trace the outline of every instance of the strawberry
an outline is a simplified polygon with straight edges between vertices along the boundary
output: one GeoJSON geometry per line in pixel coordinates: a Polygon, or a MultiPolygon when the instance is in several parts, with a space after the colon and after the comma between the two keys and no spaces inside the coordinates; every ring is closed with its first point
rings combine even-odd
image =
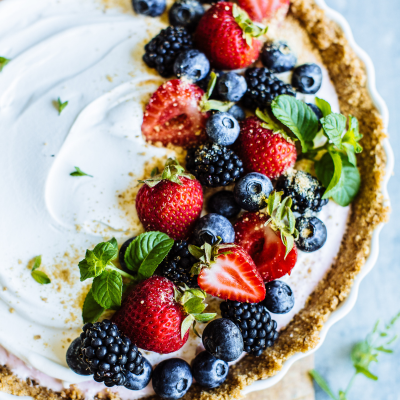
{"type": "Polygon", "coordinates": [[[195,35],[195,41],[198,49],[206,54],[212,66],[219,69],[229,69],[229,70],[247,67],[258,59],[261,43],[257,38],[265,34],[266,30],[254,25],[246,13],[235,4],[228,2],[219,2],[211,7],[203,16],[198,25],[195,35]]]}
{"type": "Polygon", "coordinates": [[[186,147],[190,145],[200,144],[206,140],[205,127],[209,114],[200,110],[200,102],[204,95],[204,91],[196,85],[176,79],[167,82],[160,86],[152,96],[145,109],[142,127],[142,132],[146,140],[152,142],[161,142],[165,147],[170,143],[174,145],[186,147]]]}
{"type": "Polygon", "coordinates": [[[275,280],[291,272],[297,261],[297,249],[294,243],[295,238],[298,237],[298,233],[294,226],[295,220],[293,214],[290,209],[291,205],[291,198],[280,203],[280,193],[275,192],[268,198],[268,208],[272,217],[260,212],[249,212],[242,215],[237,221],[234,226],[235,234],[235,243],[243,247],[250,255],[254,261],[260,274],[265,282],[275,280]],[[286,215],[291,222],[287,224],[284,218],[286,215]]]}
{"type": "Polygon", "coordinates": [[[203,194],[201,184],[191,175],[184,172],[184,168],[174,159],[167,159],[163,173],[140,182],[144,184],[138,192],[136,199],[136,208],[138,216],[146,231],[160,231],[165,233],[175,240],[180,240],[187,239],[191,233],[203,207],[203,194]]]}
{"type": "Polygon", "coordinates": [[[297,157],[296,148],[294,144],[285,140],[281,134],[275,133],[271,130],[263,127],[260,119],[255,116],[252,116],[245,119],[241,124],[241,129],[240,134],[235,144],[236,152],[243,162],[247,172],[258,172],[263,174],[270,178],[276,178],[283,174],[286,170],[294,165],[297,157]]]}
{"type": "Polygon", "coordinates": [[[289,9],[290,0],[238,0],[239,6],[245,10],[253,21],[261,22],[265,19],[272,20],[274,19],[279,20],[283,20],[287,13],[289,9]]]}
{"type": "Polygon", "coordinates": [[[197,282],[200,288],[210,295],[226,300],[230,300],[242,302],[257,303],[261,301],[265,298],[265,287],[262,279],[253,261],[247,252],[242,248],[233,244],[222,244],[221,246],[219,241],[216,245],[212,246],[206,243],[200,248],[189,244],[189,252],[200,260],[192,269],[192,274],[199,274],[197,282]]]}
{"type": "Polygon", "coordinates": [[[187,341],[189,334],[189,328],[192,322],[196,320],[206,322],[214,318],[217,314],[200,314],[207,306],[201,303],[205,297],[205,293],[197,289],[190,289],[183,293],[170,281],[166,278],[158,276],[152,276],[138,285],[135,289],[131,291],[123,302],[121,308],[113,315],[113,320],[121,331],[127,336],[141,349],[166,354],[179,350],[187,341]],[[195,312],[194,316],[190,312],[195,312]]]}

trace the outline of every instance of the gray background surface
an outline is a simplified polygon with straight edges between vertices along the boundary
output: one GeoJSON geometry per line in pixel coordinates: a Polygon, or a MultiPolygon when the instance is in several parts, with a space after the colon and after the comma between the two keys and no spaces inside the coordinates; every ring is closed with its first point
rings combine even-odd
{"type": "MultiPolygon", "coordinates": [[[[340,389],[344,389],[353,372],[352,365],[349,356],[352,346],[369,332],[377,320],[387,321],[400,311],[400,166],[400,139],[398,132],[400,119],[400,0],[326,0],[327,5],[343,14],[350,24],[356,41],[371,57],[376,69],[378,91],[387,103],[390,113],[389,136],[396,158],[395,175],[390,179],[389,190],[392,201],[391,221],[383,229],[380,239],[380,253],[376,266],[361,284],[359,298],[352,312],[331,329],[323,345],[315,355],[316,368],[329,382],[335,393],[340,389]]],[[[394,345],[395,355],[380,355],[380,361],[370,369],[379,376],[378,382],[373,382],[362,376],[358,376],[347,400],[400,400],[400,340],[394,345]]],[[[330,398],[316,386],[316,400],[325,400],[330,398]]],[[[400,321],[397,326],[397,330],[400,334],[400,321]]]]}

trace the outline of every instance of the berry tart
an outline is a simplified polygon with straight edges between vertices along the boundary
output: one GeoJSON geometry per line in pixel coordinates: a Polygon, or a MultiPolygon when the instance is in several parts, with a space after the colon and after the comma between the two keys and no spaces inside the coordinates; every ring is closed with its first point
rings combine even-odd
{"type": "Polygon", "coordinates": [[[0,390],[16,395],[56,399],[112,398],[125,400],[155,396],[165,399],[199,399],[238,398],[243,389],[255,381],[275,375],[290,356],[316,348],[324,322],[346,298],[369,253],[373,230],[388,217],[381,191],[386,159],[382,144],[385,134],[381,117],[368,94],[366,72],[341,30],[312,0],[256,0],[218,1],[180,0],[70,0],[28,1],[1,0],[0,4],[0,163],[7,192],[0,198],[3,214],[0,232],[6,251],[0,278],[0,390]]]}

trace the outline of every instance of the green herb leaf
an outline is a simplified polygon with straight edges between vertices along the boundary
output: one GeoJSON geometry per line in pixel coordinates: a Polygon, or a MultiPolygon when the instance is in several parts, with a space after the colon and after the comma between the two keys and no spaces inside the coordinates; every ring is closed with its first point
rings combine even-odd
{"type": "Polygon", "coordinates": [[[88,323],[89,322],[93,323],[97,321],[101,315],[105,310],[105,309],[98,304],[95,300],[93,296],[92,290],[91,288],[87,295],[84,302],[82,312],[82,318],[84,323],[88,323]]]}
{"type": "Polygon", "coordinates": [[[11,60],[4,57],[0,57],[0,73],[3,69],[11,60]]]}
{"type": "Polygon", "coordinates": [[[386,353],[391,354],[393,353],[393,350],[385,348],[386,347],[380,346],[375,348],[377,349],[375,350],[386,353]]]}
{"type": "Polygon", "coordinates": [[[196,321],[205,323],[215,318],[218,315],[215,313],[204,313],[200,314],[192,314],[195,318],[196,321]]]}
{"type": "Polygon", "coordinates": [[[315,102],[317,106],[321,111],[323,115],[323,117],[325,117],[332,113],[332,110],[330,104],[326,101],[320,98],[316,97],[315,100],[315,102]]]}
{"type": "Polygon", "coordinates": [[[361,366],[355,366],[356,372],[362,374],[368,378],[375,381],[378,380],[378,377],[370,372],[369,370],[361,366]]]}
{"type": "Polygon", "coordinates": [[[195,318],[193,315],[189,314],[184,320],[181,325],[181,338],[183,339],[185,335],[190,328],[190,327],[195,320],[195,318]]]}
{"type": "Polygon", "coordinates": [[[348,156],[349,162],[355,166],[356,166],[356,154],[361,153],[363,149],[358,142],[363,138],[359,131],[359,126],[358,121],[355,117],[349,116],[349,129],[343,137],[342,140],[342,144],[348,156]]]}
{"type": "Polygon", "coordinates": [[[63,110],[67,107],[68,103],[68,101],[64,102],[63,103],[59,97],[57,100],[59,115],[60,115],[63,110]]]}
{"type": "Polygon", "coordinates": [[[31,275],[35,280],[37,282],[40,284],[47,284],[51,283],[51,281],[47,275],[44,272],[36,270],[31,272],[31,275]]]}
{"type": "Polygon", "coordinates": [[[337,400],[336,396],[334,395],[327,382],[315,369],[312,370],[308,372],[315,381],[328,396],[333,400],[337,400]]]}
{"type": "Polygon", "coordinates": [[[199,314],[203,312],[207,305],[203,304],[203,298],[193,297],[184,303],[184,307],[186,312],[189,314],[199,314]]]}
{"type": "Polygon", "coordinates": [[[116,271],[112,270],[105,270],[102,274],[98,276],[93,280],[92,289],[93,296],[96,302],[102,306],[103,308],[108,309],[113,306],[121,306],[122,288],[122,278],[120,274],[116,271]]]}
{"type": "Polygon", "coordinates": [[[83,281],[90,278],[94,278],[98,276],[105,270],[106,266],[110,264],[112,260],[116,258],[118,254],[118,248],[115,247],[115,245],[109,242],[102,242],[95,246],[94,251],[87,249],[84,259],[80,261],[78,265],[80,270],[80,280],[83,281]]]}
{"type": "Polygon", "coordinates": [[[308,147],[312,147],[312,143],[318,131],[318,121],[312,109],[304,102],[296,99],[292,96],[286,95],[280,95],[274,99],[271,105],[272,111],[275,117],[293,132],[294,135],[300,140],[303,152],[307,151],[308,147]]]}
{"type": "Polygon", "coordinates": [[[71,172],[70,175],[71,176],[77,176],[81,177],[79,176],[83,176],[94,177],[91,175],[87,174],[82,171],[79,167],[75,166],[75,171],[71,172]]]}
{"type": "Polygon", "coordinates": [[[38,256],[36,256],[34,260],[34,265],[33,263],[32,271],[34,271],[40,267],[42,260],[42,256],[40,255],[38,256]]]}
{"type": "Polygon", "coordinates": [[[217,76],[215,72],[211,72],[206,92],[200,102],[200,108],[202,112],[207,112],[211,110],[217,110],[221,112],[226,112],[235,104],[232,102],[227,102],[229,101],[224,102],[216,100],[209,100],[214,90],[215,86],[217,82],[217,76]]]}
{"type": "Polygon", "coordinates": [[[207,98],[208,100],[211,96],[213,92],[217,82],[217,76],[215,72],[213,70],[210,74],[210,79],[208,83],[206,93],[207,98]]]}
{"type": "Polygon", "coordinates": [[[278,134],[282,135],[283,138],[288,141],[292,141],[293,139],[272,119],[267,110],[266,109],[264,113],[258,108],[255,113],[257,117],[263,121],[263,123],[261,124],[263,128],[271,130],[275,133],[278,134]]]}
{"type": "Polygon", "coordinates": [[[341,114],[332,113],[321,119],[322,126],[325,132],[331,142],[340,149],[341,149],[342,140],[342,136],[346,128],[346,121],[347,121],[345,116],[341,114]]]}
{"type": "Polygon", "coordinates": [[[134,272],[138,273],[139,279],[145,279],[152,276],[157,267],[164,259],[171,249],[174,243],[174,240],[164,233],[160,232],[147,232],[138,236],[135,240],[131,242],[126,251],[124,259],[128,268],[134,272]]]}

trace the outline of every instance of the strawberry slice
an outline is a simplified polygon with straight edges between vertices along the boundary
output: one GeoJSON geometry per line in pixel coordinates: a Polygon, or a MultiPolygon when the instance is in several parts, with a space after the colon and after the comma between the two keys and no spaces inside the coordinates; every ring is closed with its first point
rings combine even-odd
{"type": "Polygon", "coordinates": [[[209,114],[200,111],[200,102],[205,92],[196,85],[176,79],[167,82],[160,86],[152,96],[145,110],[142,126],[142,132],[146,140],[153,143],[160,142],[166,147],[169,143],[178,146],[187,147],[191,145],[200,144],[206,140],[205,127],[209,114]]]}
{"type": "Polygon", "coordinates": [[[238,0],[238,4],[247,12],[252,20],[257,22],[261,22],[265,19],[271,20],[275,19],[282,20],[284,19],[289,9],[290,0],[238,0]]]}
{"type": "Polygon", "coordinates": [[[208,251],[208,255],[202,260],[209,260],[209,263],[203,262],[198,263],[194,268],[199,268],[201,271],[198,277],[198,283],[200,288],[210,295],[226,300],[230,300],[242,302],[255,303],[262,301],[265,297],[266,290],[261,277],[253,261],[247,252],[242,248],[238,246],[230,244],[216,245],[212,247],[207,244],[200,248],[190,245],[189,249],[194,256],[201,257],[208,251]]]}
{"type": "Polygon", "coordinates": [[[235,233],[235,243],[244,248],[252,258],[257,267],[258,271],[265,282],[276,280],[287,274],[289,274],[295,265],[297,260],[297,249],[295,245],[285,259],[285,255],[286,249],[279,234],[266,224],[269,218],[266,214],[249,212],[241,216],[234,225],[235,233]]]}

